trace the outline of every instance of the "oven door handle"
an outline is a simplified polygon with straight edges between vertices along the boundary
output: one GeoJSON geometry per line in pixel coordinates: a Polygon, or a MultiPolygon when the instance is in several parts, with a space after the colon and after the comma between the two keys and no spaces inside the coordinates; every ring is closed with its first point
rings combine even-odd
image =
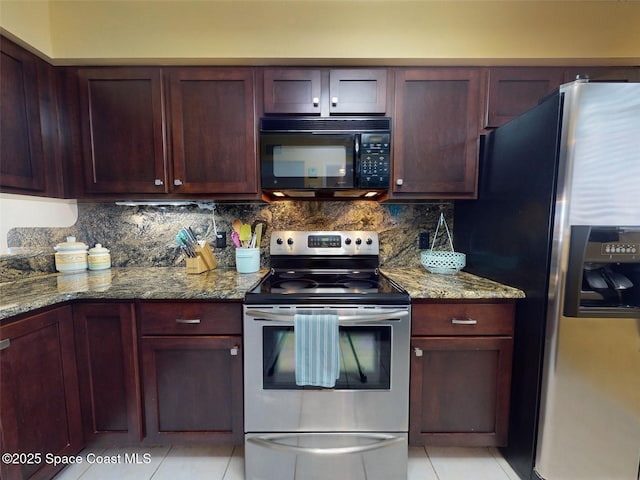
{"type": "MultiPolygon", "coordinates": [[[[338,318],[340,323],[360,323],[395,320],[408,316],[410,312],[407,310],[389,310],[391,311],[377,312],[369,314],[353,315],[340,315],[338,318]]],[[[281,314],[259,310],[247,310],[245,315],[261,320],[272,321],[293,322],[294,318],[294,315],[288,314],[281,314]]],[[[320,313],[327,313],[327,311],[323,311],[320,313]]]]}
{"type": "Polygon", "coordinates": [[[279,439],[292,438],[292,433],[285,433],[283,434],[270,434],[257,437],[248,437],[246,441],[262,447],[285,452],[292,452],[300,454],[325,455],[338,455],[363,453],[387,447],[406,440],[402,437],[389,434],[379,433],[365,433],[356,435],[361,438],[369,438],[379,440],[374,443],[366,445],[358,445],[343,447],[331,447],[327,448],[313,447],[302,447],[284,444],[277,441],[279,439]]]}

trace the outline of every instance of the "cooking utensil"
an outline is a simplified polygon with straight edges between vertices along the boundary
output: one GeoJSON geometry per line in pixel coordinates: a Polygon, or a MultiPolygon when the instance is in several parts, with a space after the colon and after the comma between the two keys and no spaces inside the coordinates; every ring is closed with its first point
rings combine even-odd
{"type": "Polygon", "coordinates": [[[241,243],[239,237],[239,232],[234,230],[231,234],[231,237],[234,244],[237,248],[240,248],[241,247],[241,243]]]}
{"type": "Polygon", "coordinates": [[[243,222],[238,219],[234,219],[233,224],[233,230],[239,233],[240,233],[240,228],[241,228],[243,224],[241,223],[243,222]]]}
{"type": "Polygon", "coordinates": [[[255,247],[260,247],[263,226],[262,223],[258,223],[255,228],[255,236],[256,238],[255,243],[255,247]]]}
{"type": "Polygon", "coordinates": [[[239,237],[243,247],[248,247],[251,239],[251,226],[247,224],[243,224],[240,228],[239,237]]]}

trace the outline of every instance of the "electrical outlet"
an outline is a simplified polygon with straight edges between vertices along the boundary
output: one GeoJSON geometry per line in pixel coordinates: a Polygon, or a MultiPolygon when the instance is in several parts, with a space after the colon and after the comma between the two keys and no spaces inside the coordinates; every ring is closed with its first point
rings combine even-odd
{"type": "Polygon", "coordinates": [[[219,232],[218,235],[219,235],[216,239],[216,243],[215,247],[218,248],[225,248],[226,246],[226,232],[219,232]]]}
{"type": "Polygon", "coordinates": [[[430,248],[429,241],[429,233],[427,232],[420,232],[419,235],[419,249],[428,249],[430,248]]]}

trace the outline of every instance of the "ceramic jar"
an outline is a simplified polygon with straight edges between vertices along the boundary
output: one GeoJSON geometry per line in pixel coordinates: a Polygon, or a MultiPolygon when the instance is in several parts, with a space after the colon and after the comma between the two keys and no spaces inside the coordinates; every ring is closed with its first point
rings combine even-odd
{"type": "Polygon", "coordinates": [[[110,254],[108,249],[104,248],[101,244],[97,243],[93,248],[89,249],[88,254],[88,266],[89,270],[100,270],[109,269],[111,266],[111,259],[110,254]]]}
{"type": "Polygon", "coordinates": [[[55,256],[55,261],[56,269],[62,273],[71,273],[86,270],[88,265],[87,260],[87,252],[88,246],[81,242],[77,242],[75,237],[71,236],[66,238],[67,241],[59,244],[54,247],[56,251],[55,256]]]}

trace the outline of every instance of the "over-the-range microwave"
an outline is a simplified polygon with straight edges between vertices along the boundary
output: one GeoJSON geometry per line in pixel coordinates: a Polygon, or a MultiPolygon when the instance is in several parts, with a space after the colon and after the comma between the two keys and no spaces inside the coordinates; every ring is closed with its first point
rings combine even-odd
{"type": "Polygon", "coordinates": [[[377,198],[385,194],[389,189],[391,150],[391,119],[387,117],[331,118],[288,117],[268,117],[260,119],[260,166],[262,191],[270,198],[315,198],[320,197],[377,198]]]}

